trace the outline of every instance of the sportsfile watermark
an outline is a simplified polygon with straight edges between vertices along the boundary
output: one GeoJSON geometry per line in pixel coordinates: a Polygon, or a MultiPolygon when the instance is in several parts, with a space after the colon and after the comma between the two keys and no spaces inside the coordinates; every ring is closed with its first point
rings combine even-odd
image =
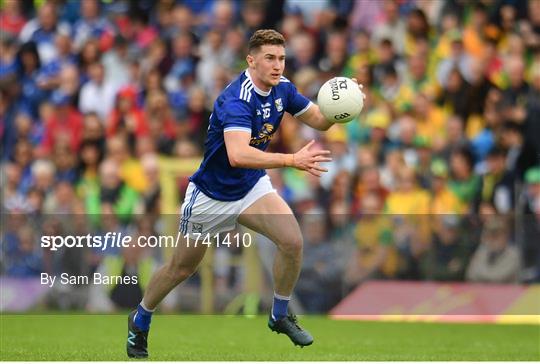
{"type": "Polygon", "coordinates": [[[179,246],[191,247],[195,248],[203,245],[209,246],[213,245],[217,247],[224,246],[224,247],[249,248],[254,241],[250,233],[225,233],[207,234],[199,233],[183,234],[179,232],[175,235],[161,235],[139,236],[135,238],[128,234],[120,232],[108,232],[103,235],[94,235],[90,234],[82,235],[45,235],[41,237],[40,242],[41,247],[52,251],[56,251],[62,248],[91,248],[103,251],[114,248],[128,248],[132,247],[151,248],[175,248],[179,246]]]}
{"type": "MultiPolygon", "coordinates": [[[[194,276],[192,284],[180,286],[178,302],[194,312],[202,312],[200,295],[213,293],[217,307],[226,307],[236,290],[254,277],[270,277],[279,245],[269,238],[255,232],[257,226],[272,226],[271,236],[301,232],[303,248],[302,272],[297,283],[298,301],[309,307],[336,306],[347,292],[355,292],[355,300],[345,300],[336,313],[341,317],[391,318],[418,317],[428,320],[468,320],[470,311],[489,320],[505,320],[509,322],[525,322],[532,315],[540,318],[538,286],[528,284],[538,282],[540,255],[537,234],[540,221],[536,215],[499,216],[495,215],[422,215],[368,214],[356,216],[318,212],[292,216],[283,215],[253,215],[241,218],[225,215],[205,215],[187,223],[176,215],[133,215],[128,217],[112,215],[57,214],[40,216],[20,214],[3,215],[3,253],[0,264],[5,275],[1,291],[17,293],[3,296],[10,301],[4,304],[5,311],[19,311],[24,298],[35,303],[40,302],[46,293],[51,307],[74,307],[82,310],[89,307],[97,311],[108,308],[99,297],[124,302],[126,286],[135,293],[145,289],[153,273],[169,262],[172,254],[184,250],[210,247],[200,265],[200,274],[194,276]],[[31,272],[32,280],[11,279],[21,272],[31,272]],[[192,287],[201,287],[201,291],[194,292],[192,287]]],[[[132,297],[135,306],[141,301],[138,293],[132,297]]]]}

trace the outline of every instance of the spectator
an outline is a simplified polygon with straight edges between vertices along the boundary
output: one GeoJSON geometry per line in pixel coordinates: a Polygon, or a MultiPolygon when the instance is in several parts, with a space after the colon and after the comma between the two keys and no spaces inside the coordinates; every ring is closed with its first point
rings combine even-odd
{"type": "Polygon", "coordinates": [[[444,126],[445,122],[445,116],[442,110],[435,105],[434,104],[427,94],[420,92],[415,99],[412,106],[413,114],[416,120],[416,136],[424,139],[432,143],[440,144],[446,137],[444,134],[445,130],[444,126]]]}
{"type": "Polygon", "coordinates": [[[20,191],[21,183],[20,185],[21,177],[21,167],[14,163],[6,163],[3,165],[2,176],[2,187],[1,191],[2,201],[1,211],[10,212],[17,209],[17,206],[22,204],[26,206],[27,200],[26,202],[25,195],[20,191]]]}
{"type": "Polygon", "coordinates": [[[355,157],[351,150],[347,144],[346,133],[342,125],[336,124],[327,132],[326,137],[329,144],[328,148],[331,152],[333,156],[332,161],[326,164],[327,171],[321,178],[321,186],[326,189],[329,190],[337,174],[342,170],[352,173],[355,167],[355,157]]]}
{"type": "Polygon", "coordinates": [[[442,107],[450,113],[460,117],[466,120],[468,116],[468,104],[467,93],[471,86],[465,81],[461,72],[456,68],[451,68],[445,78],[446,82],[442,92],[437,101],[442,107]]]}
{"type": "Polygon", "coordinates": [[[113,81],[105,78],[105,70],[103,64],[99,63],[95,63],[89,66],[89,81],[82,87],[79,100],[79,108],[82,113],[86,113],[93,112],[97,113],[100,118],[106,119],[113,109],[117,90],[117,88],[113,81]]]}
{"type": "Polygon", "coordinates": [[[144,190],[141,197],[142,197],[144,206],[144,214],[148,216],[152,215],[158,217],[159,215],[160,207],[161,189],[159,177],[159,160],[155,154],[144,154],[141,159],[141,163],[145,178],[147,182],[147,186],[144,190]]]}
{"type": "Polygon", "coordinates": [[[33,187],[42,192],[46,197],[54,190],[55,182],[55,176],[56,168],[53,162],[47,159],[41,159],[35,161],[32,165],[32,173],[33,187]]]}
{"type": "Polygon", "coordinates": [[[78,174],[77,193],[80,197],[90,193],[88,190],[95,190],[99,188],[99,181],[98,177],[99,169],[99,165],[103,159],[103,153],[98,143],[90,139],[84,139],[81,145],[79,162],[77,174],[78,174]]]}
{"type": "Polygon", "coordinates": [[[445,214],[453,214],[460,215],[466,213],[466,206],[448,186],[448,181],[449,173],[447,164],[441,159],[434,159],[431,164],[432,183],[431,187],[432,193],[430,207],[430,213],[434,215],[445,214]]]}
{"type": "Polygon", "coordinates": [[[119,169],[119,175],[124,182],[131,188],[139,192],[145,191],[146,186],[146,182],[142,168],[139,159],[134,158],[134,154],[130,149],[126,140],[123,136],[119,135],[109,138],[107,141],[107,156],[115,162],[119,169]]]}
{"type": "Polygon", "coordinates": [[[466,81],[470,83],[473,78],[471,66],[472,60],[470,56],[464,51],[462,34],[457,31],[449,33],[448,35],[451,41],[450,53],[448,58],[442,60],[439,64],[437,72],[437,77],[438,81],[443,87],[447,86],[447,81],[448,83],[450,72],[456,68],[466,81]]]}
{"type": "Polygon", "coordinates": [[[481,179],[479,193],[477,199],[478,211],[482,211],[481,205],[486,203],[494,207],[495,211],[501,214],[507,214],[514,208],[514,177],[512,173],[505,168],[505,162],[506,154],[502,149],[495,147],[489,153],[487,157],[487,171],[481,179]]]}
{"type": "Polygon", "coordinates": [[[383,84],[385,76],[392,72],[388,70],[393,70],[396,77],[399,75],[402,77],[405,71],[405,65],[401,59],[396,53],[394,45],[390,39],[385,38],[380,41],[377,50],[378,56],[378,60],[374,68],[374,75],[375,81],[379,84],[383,84]]]}
{"type": "Polygon", "coordinates": [[[446,119],[446,125],[445,130],[446,138],[439,147],[436,153],[447,162],[450,160],[450,156],[453,149],[460,148],[470,149],[470,143],[464,132],[464,123],[463,119],[456,115],[452,115],[446,119]]]}
{"type": "Polygon", "coordinates": [[[469,257],[469,248],[463,240],[460,224],[460,220],[459,216],[453,215],[442,215],[440,216],[434,216],[435,222],[435,230],[432,237],[431,247],[421,261],[423,275],[427,280],[446,281],[459,281],[463,280],[469,257]]]}
{"type": "Polygon", "coordinates": [[[36,43],[32,42],[22,44],[17,57],[17,63],[19,66],[19,76],[21,84],[21,102],[26,110],[35,118],[38,113],[39,104],[47,98],[48,93],[43,86],[45,87],[43,75],[41,72],[41,64],[42,62],[37,49],[36,43]]]}
{"type": "Polygon", "coordinates": [[[299,284],[295,287],[295,292],[307,312],[314,313],[326,312],[338,302],[340,295],[340,282],[341,266],[338,262],[339,258],[335,249],[331,242],[326,240],[325,216],[321,209],[315,209],[307,211],[302,220],[302,229],[305,241],[302,269],[300,273],[299,284]]]}
{"type": "Polygon", "coordinates": [[[58,14],[56,5],[52,2],[45,2],[38,10],[38,16],[26,23],[19,34],[20,41],[24,43],[32,41],[36,43],[40,58],[42,62],[47,63],[56,57],[57,53],[54,43],[54,39],[57,32],[68,34],[70,33],[70,27],[67,23],[58,21],[58,14]]]}
{"type": "Polygon", "coordinates": [[[523,35],[525,42],[530,49],[540,46],[540,5],[538,1],[528,1],[528,13],[530,22],[522,22],[520,25],[521,30],[520,31],[523,35]]]}
{"type": "Polygon", "coordinates": [[[88,190],[84,197],[87,212],[96,225],[102,217],[102,210],[104,204],[110,205],[110,210],[117,215],[121,222],[128,223],[131,219],[135,211],[139,196],[137,192],[123,182],[120,176],[119,169],[119,165],[113,160],[108,159],[103,162],[100,167],[100,188],[97,190],[88,190]]]}
{"type": "MultiPolygon", "coordinates": [[[[195,20],[194,15],[189,7],[183,4],[175,4],[175,5],[172,11],[172,23],[169,28],[165,30],[165,34],[168,35],[170,40],[175,34],[179,34],[185,32],[193,32],[195,20]]],[[[193,36],[196,35],[192,33],[193,36]]]]}
{"type": "Polygon", "coordinates": [[[354,235],[356,242],[355,251],[350,255],[350,259],[347,265],[345,276],[345,284],[348,288],[352,288],[358,284],[370,279],[392,278],[397,275],[399,267],[399,261],[397,252],[394,246],[391,218],[382,213],[383,202],[377,194],[369,193],[362,198],[362,215],[355,228],[354,235]]]}
{"type": "Polygon", "coordinates": [[[534,64],[531,68],[531,79],[529,92],[527,96],[526,106],[527,108],[526,115],[527,113],[527,118],[524,124],[524,135],[527,143],[537,146],[540,145],[540,123],[536,117],[540,111],[540,47],[536,52],[536,60],[534,64]]]}
{"type": "Polygon", "coordinates": [[[126,86],[131,82],[131,78],[129,70],[133,56],[129,51],[129,44],[126,39],[121,36],[116,36],[113,43],[113,47],[104,54],[102,60],[105,70],[105,78],[118,87],[126,86]]]}
{"type": "Polygon", "coordinates": [[[55,145],[60,143],[69,145],[71,152],[77,152],[81,141],[82,133],[82,116],[78,110],[71,106],[71,98],[62,91],[56,90],[51,97],[51,102],[54,106],[54,110],[50,118],[46,121],[44,138],[42,144],[43,150],[47,155],[51,153],[55,145]]]}
{"type": "Polygon", "coordinates": [[[540,248],[538,242],[540,238],[540,167],[533,167],[528,170],[525,175],[525,179],[526,187],[521,197],[521,210],[524,217],[522,222],[524,230],[522,236],[524,266],[527,268],[524,273],[524,277],[526,281],[531,281],[536,282],[540,281],[540,248]]]}
{"type": "Polygon", "coordinates": [[[78,180],[78,174],[76,168],[76,162],[77,156],[70,152],[69,146],[62,144],[57,144],[54,148],[52,158],[54,162],[56,170],[55,181],[59,182],[62,181],[66,181],[73,185],[78,180]]]}
{"type": "Polygon", "coordinates": [[[31,144],[26,140],[20,140],[15,144],[14,153],[14,161],[17,167],[20,171],[20,178],[19,182],[18,191],[22,193],[24,197],[32,185],[33,181],[32,175],[33,155],[33,149],[31,144]]]}
{"type": "Polygon", "coordinates": [[[82,136],[83,141],[89,141],[93,142],[97,144],[101,152],[104,152],[105,148],[105,132],[103,122],[96,113],[89,113],[84,116],[82,136]]]}
{"type": "Polygon", "coordinates": [[[206,102],[206,94],[202,88],[195,88],[191,90],[187,112],[188,112],[187,121],[189,130],[188,137],[197,144],[200,150],[203,150],[204,143],[206,138],[206,134],[208,127],[208,123],[211,112],[208,108],[206,102]]]}
{"type": "Polygon", "coordinates": [[[146,135],[148,132],[148,125],[143,111],[137,106],[136,99],[136,91],[133,87],[127,86],[119,90],[116,99],[116,104],[109,117],[107,125],[107,136],[121,135],[127,138],[132,149],[135,143],[136,138],[146,135]]]}
{"type": "Polygon", "coordinates": [[[508,223],[502,216],[493,216],[487,220],[482,230],[481,244],[475,252],[469,265],[466,274],[467,280],[474,282],[499,283],[513,283],[518,281],[521,267],[521,256],[519,250],[509,242],[509,228],[508,223]]]}
{"type": "Polygon", "coordinates": [[[488,19],[488,15],[485,6],[481,3],[477,3],[473,8],[469,23],[465,27],[463,33],[463,41],[466,52],[476,58],[481,58],[484,54],[485,45],[483,41],[488,19]]]}
{"type": "Polygon", "coordinates": [[[19,227],[16,232],[5,233],[2,239],[4,242],[2,251],[5,257],[5,271],[8,276],[25,278],[38,276],[43,270],[43,263],[39,245],[35,234],[29,226],[19,227]]]}
{"type": "Polygon", "coordinates": [[[87,40],[91,38],[98,39],[101,45],[101,49],[105,49],[109,47],[112,42],[113,32],[113,28],[106,18],[100,16],[100,3],[96,0],[86,0],[80,2],[80,10],[81,18],[73,25],[73,36],[75,49],[80,49],[87,40]]]}
{"type": "Polygon", "coordinates": [[[348,42],[346,34],[339,32],[333,32],[328,35],[328,39],[326,41],[325,56],[319,61],[319,67],[323,73],[322,76],[327,79],[341,75],[345,67],[347,60],[347,44],[348,42]]]}
{"type": "Polygon", "coordinates": [[[427,191],[418,187],[417,177],[415,171],[411,168],[403,168],[398,177],[396,190],[390,192],[386,200],[385,213],[392,215],[393,221],[393,228],[396,238],[396,246],[405,258],[407,262],[407,266],[405,276],[411,278],[418,278],[418,262],[421,257],[429,248],[429,238],[430,234],[429,219],[429,209],[430,197],[427,191]]]}
{"type": "Polygon", "coordinates": [[[5,79],[10,75],[12,76],[16,74],[18,65],[17,62],[17,48],[15,43],[16,39],[12,35],[4,33],[0,33],[0,79],[5,79]]]}
{"type": "Polygon", "coordinates": [[[405,55],[405,49],[406,23],[403,18],[399,16],[399,6],[397,1],[393,0],[385,0],[383,5],[384,9],[383,13],[384,20],[374,28],[372,40],[376,45],[383,39],[391,39],[392,43],[396,46],[396,50],[399,55],[405,55]]]}
{"type": "Polygon", "coordinates": [[[75,191],[72,184],[67,181],[61,181],[54,186],[54,190],[50,194],[43,205],[44,212],[52,215],[56,214],[63,215],[73,215],[76,211],[77,200],[76,199],[75,191]]]}
{"type": "Polygon", "coordinates": [[[506,161],[506,168],[520,180],[522,180],[527,169],[535,166],[540,163],[540,159],[538,156],[538,147],[532,144],[523,136],[523,126],[512,122],[508,122],[503,125],[502,143],[508,150],[506,161]]]}
{"type": "Polygon", "coordinates": [[[59,33],[55,36],[55,46],[58,51],[56,56],[43,66],[43,76],[42,87],[46,89],[53,89],[59,86],[61,81],[60,75],[63,69],[77,64],[77,58],[72,49],[72,42],[69,34],[59,33]]]}
{"type": "Polygon", "coordinates": [[[206,33],[206,36],[199,47],[200,61],[198,62],[196,70],[197,74],[197,78],[204,90],[208,91],[212,89],[214,85],[214,69],[219,66],[223,66],[228,68],[232,67],[234,60],[234,56],[227,47],[224,41],[225,34],[221,34],[217,29],[212,29],[206,33]]]}
{"type": "Polygon", "coordinates": [[[287,61],[288,67],[288,72],[295,73],[306,67],[313,67],[316,63],[316,44],[314,39],[308,32],[300,32],[291,36],[290,43],[290,54],[288,55],[289,59],[287,61]]]}
{"type": "Polygon", "coordinates": [[[14,36],[20,33],[26,22],[21,9],[21,3],[17,0],[5,0],[2,8],[0,11],[0,29],[1,31],[9,33],[14,36]]]}
{"type": "MultiPolygon", "coordinates": [[[[59,89],[70,97],[74,104],[76,105],[78,104],[77,99],[78,101],[80,87],[79,70],[75,65],[63,65],[58,76],[59,89]]],[[[41,119],[46,119],[45,117],[41,119]]]]}
{"type": "Polygon", "coordinates": [[[145,119],[148,120],[149,134],[153,141],[155,141],[159,152],[163,154],[171,154],[178,127],[174,121],[172,111],[169,106],[167,98],[165,93],[161,91],[153,91],[147,95],[146,102],[145,119]]]}
{"type": "Polygon", "coordinates": [[[407,14],[407,21],[405,43],[405,54],[412,55],[422,50],[424,42],[429,42],[429,38],[431,37],[431,29],[424,11],[419,8],[414,8],[407,14]]]}
{"type": "Polygon", "coordinates": [[[519,124],[523,123],[526,117],[526,110],[524,105],[519,101],[525,99],[529,90],[529,86],[524,78],[525,70],[525,65],[523,59],[516,56],[508,58],[506,62],[506,70],[509,80],[509,88],[503,91],[503,100],[504,108],[503,113],[506,118],[519,124]]]}
{"type": "Polygon", "coordinates": [[[369,166],[360,171],[359,178],[353,192],[354,200],[352,207],[353,216],[358,216],[363,209],[362,206],[362,202],[364,197],[369,194],[376,194],[383,205],[389,192],[386,188],[382,186],[380,178],[380,172],[376,166],[369,166]]]}
{"type": "Polygon", "coordinates": [[[450,165],[451,177],[449,184],[450,189],[456,194],[461,201],[469,206],[478,192],[480,181],[479,177],[473,173],[473,166],[474,162],[472,153],[467,148],[460,148],[452,151],[450,158],[450,165]]]}
{"type": "Polygon", "coordinates": [[[101,61],[102,56],[98,41],[90,37],[82,47],[78,55],[79,66],[80,70],[81,78],[81,84],[86,83],[89,79],[89,69],[91,65],[101,61]]]}
{"type": "Polygon", "coordinates": [[[169,92],[177,90],[179,86],[178,79],[195,73],[196,64],[197,60],[194,55],[193,44],[193,37],[188,31],[175,36],[172,41],[172,48],[173,64],[169,72],[166,77],[165,82],[166,87],[169,92]]]}

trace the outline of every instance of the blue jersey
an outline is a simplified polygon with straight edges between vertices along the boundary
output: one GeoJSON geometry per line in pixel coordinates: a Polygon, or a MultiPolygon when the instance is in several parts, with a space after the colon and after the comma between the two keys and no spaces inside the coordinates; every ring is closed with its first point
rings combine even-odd
{"type": "Polygon", "coordinates": [[[242,199],[265,173],[265,169],[257,169],[235,168],[230,165],[224,140],[224,133],[228,131],[245,131],[251,134],[250,146],[265,151],[278,128],[285,111],[295,116],[300,115],[308,109],[311,103],[308,99],[299,93],[294,85],[283,76],[278,84],[266,92],[255,87],[246,69],[237,79],[227,86],[214,103],[214,108],[210,118],[207,138],[205,144],[204,158],[198,170],[190,179],[204,193],[212,199],[224,201],[236,201],[242,199]]]}

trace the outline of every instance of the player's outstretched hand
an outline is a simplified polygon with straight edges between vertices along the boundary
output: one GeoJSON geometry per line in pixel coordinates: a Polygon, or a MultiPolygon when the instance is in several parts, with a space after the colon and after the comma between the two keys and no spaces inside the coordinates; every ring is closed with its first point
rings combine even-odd
{"type": "Polygon", "coordinates": [[[362,84],[358,84],[358,82],[356,78],[351,78],[351,79],[353,82],[357,83],[359,88],[362,93],[364,101],[366,98],[366,96],[364,92],[363,91],[363,86],[362,84]]]}
{"type": "Polygon", "coordinates": [[[327,172],[327,169],[319,165],[320,162],[328,162],[332,160],[329,156],[330,152],[329,150],[310,150],[314,143],[314,140],[312,140],[297,152],[298,153],[293,154],[293,164],[292,166],[298,169],[306,171],[310,173],[315,176],[320,177],[323,172],[327,172]]]}

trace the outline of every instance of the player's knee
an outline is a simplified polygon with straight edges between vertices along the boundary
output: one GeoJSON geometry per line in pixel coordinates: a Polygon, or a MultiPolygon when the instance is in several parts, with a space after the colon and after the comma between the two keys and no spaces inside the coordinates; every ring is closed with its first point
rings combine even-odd
{"type": "Polygon", "coordinates": [[[188,266],[176,264],[169,264],[167,268],[167,272],[168,276],[178,284],[182,282],[188,278],[193,274],[194,274],[196,270],[196,266],[188,266]]]}
{"type": "Polygon", "coordinates": [[[299,233],[298,235],[294,235],[283,241],[283,243],[279,245],[284,252],[284,253],[288,255],[293,257],[297,257],[302,255],[303,243],[303,239],[302,237],[299,233]]]}

